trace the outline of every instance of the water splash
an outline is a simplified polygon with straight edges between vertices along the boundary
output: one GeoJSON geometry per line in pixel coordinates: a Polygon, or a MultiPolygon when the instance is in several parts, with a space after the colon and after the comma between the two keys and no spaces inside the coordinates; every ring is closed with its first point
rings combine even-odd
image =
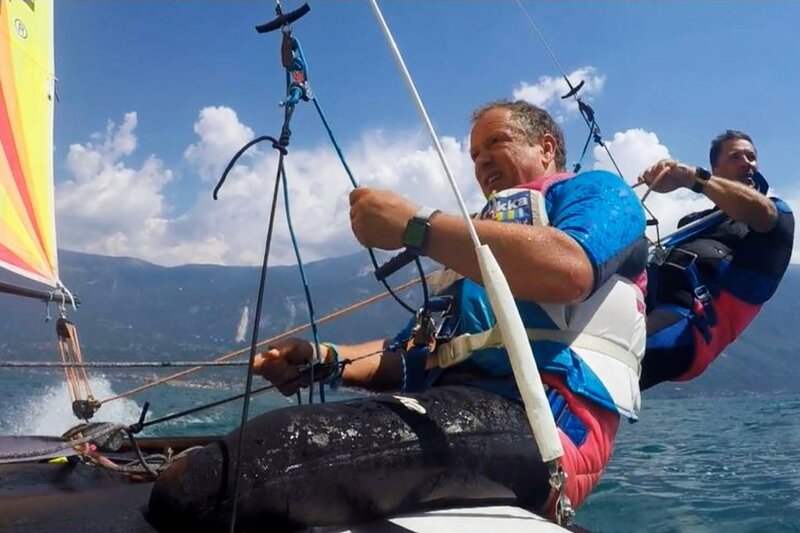
{"type": "MultiPolygon", "coordinates": [[[[3,433],[18,435],[60,435],[70,428],[82,422],[72,412],[69,391],[64,381],[54,385],[48,385],[39,390],[33,389],[28,397],[21,401],[18,408],[12,412],[3,427],[3,433]]],[[[98,410],[94,420],[124,424],[130,424],[138,420],[141,408],[134,400],[122,399],[104,405],[98,410]]],[[[95,398],[105,398],[115,395],[110,382],[105,377],[95,376],[89,379],[95,398]]]]}

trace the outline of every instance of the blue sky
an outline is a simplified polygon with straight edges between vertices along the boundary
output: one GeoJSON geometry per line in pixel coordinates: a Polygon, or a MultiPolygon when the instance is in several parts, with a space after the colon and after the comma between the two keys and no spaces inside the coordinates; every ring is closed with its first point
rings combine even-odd
{"type": "MultiPolygon", "coordinates": [[[[79,2],[56,2],[56,67],[60,100],[56,112],[56,195],[60,245],[67,249],[136,257],[166,265],[189,263],[252,264],[259,263],[276,157],[266,148],[247,158],[230,179],[217,203],[210,200],[212,187],[229,157],[254,135],[279,133],[284,76],[278,60],[279,34],[258,35],[252,27],[275,16],[273,2],[79,2]]],[[[743,129],[755,137],[762,171],[778,194],[800,209],[800,191],[793,159],[798,139],[796,96],[800,91],[795,24],[800,18],[800,2],[524,2],[569,75],[587,81],[584,97],[594,106],[605,138],[629,182],[650,163],[668,155],[691,164],[707,164],[708,141],[725,128],[743,129]]],[[[472,208],[480,203],[466,150],[470,110],[492,98],[524,97],[548,109],[561,120],[567,136],[568,160],[573,163],[586,139],[586,127],[572,108],[557,101],[563,86],[557,70],[515,1],[385,2],[381,4],[472,208]]],[[[311,85],[363,185],[393,188],[428,205],[452,208],[453,203],[442,172],[367,2],[318,1],[294,29],[309,62],[311,85]]],[[[349,233],[346,195],[350,187],[311,105],[302,103],[295,115],[288,171],[295,224],[307,261],[356,251],[357,245],[349,233]]],[[[668,228],[682,212],[703,202],[685,190],[671,198],[654,195],[647,202],[668,228]]],[[[277,235],[275,262],[293,262],[284,227],[277,235]]],[[[590,151],[583,168],[606,167],[602,153],[590,151]]],[[[300,2],[285,1],[284,9],[297,8],[300,2]]]]}

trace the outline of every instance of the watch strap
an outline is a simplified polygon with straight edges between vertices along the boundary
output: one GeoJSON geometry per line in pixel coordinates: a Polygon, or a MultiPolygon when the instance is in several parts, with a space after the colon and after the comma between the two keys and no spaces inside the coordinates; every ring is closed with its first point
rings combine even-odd
{"type": "Polygon", "coordinates": [[[691,190],[696,193],[703,193],[705,185],[707,184],[713,174],[702,167],[698,166],[695,169],[695,173],[694,184],[692,185],[691,190]]]}
{"type": "Polygon", "coordinates": [[[407,223],[406,227],[403,234],[403,245],[410,251],[418,255],[425,255],[429,236],[430,221],[441,211],[423,205],[407,223]]]}
{"type": "Polygon", "coordinates": [[[434,216],[440,212],[440,210],[422,205],[412,218],[417,219],[421,221],[429,222],[434,216]]]}

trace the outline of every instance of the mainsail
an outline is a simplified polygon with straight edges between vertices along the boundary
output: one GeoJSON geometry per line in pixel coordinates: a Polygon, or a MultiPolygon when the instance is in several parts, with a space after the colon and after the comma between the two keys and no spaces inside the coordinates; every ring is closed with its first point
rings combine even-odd
{"type": "Polygon", "coordinates": [[[56,288],[61,286],[58,275],[53,190],[53,112],[55,95],[53,25],[53,2],[37,0],[0,0],[0,267],[24,277],[56,288]]]}

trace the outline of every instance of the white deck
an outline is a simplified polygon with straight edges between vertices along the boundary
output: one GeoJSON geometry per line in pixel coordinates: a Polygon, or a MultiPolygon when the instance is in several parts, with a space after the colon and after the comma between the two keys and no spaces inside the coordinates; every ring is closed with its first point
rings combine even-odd
{"type": "Polygon", "coordinates": [[[495,506],[491,507],[462,508],[433,511],[419,514],[403,516],[357,526],[347,529],[318,529],[312,530],[321,533],[401,533],[405,532],[426,533],[507,533],[523,532],[530,533],[562,533],[568,530],[548,521],[541,517],[520,508],[509,506],[495,506]]]}

